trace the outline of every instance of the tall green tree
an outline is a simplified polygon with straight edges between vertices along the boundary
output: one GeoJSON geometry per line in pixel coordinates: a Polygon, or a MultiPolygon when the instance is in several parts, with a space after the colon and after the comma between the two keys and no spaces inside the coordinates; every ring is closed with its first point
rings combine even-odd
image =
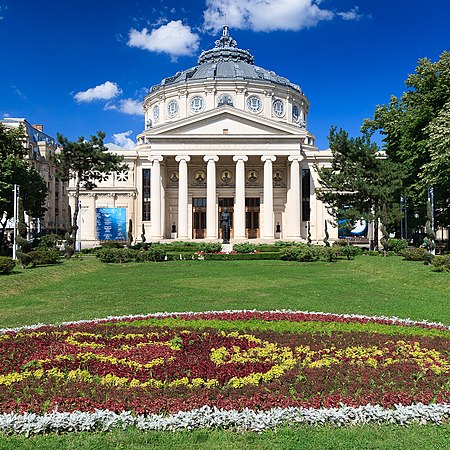
{"type": "Polygon", "coordinates": [[[405,83],[407,88],[400,98],[392,96],[388,104],[376,107],[373,119],[366,120],[363,129],[370,133],[379,132],[383,137],[383,148],[391,159],[402,164],[405,172],[405,186],[409,201],[421,216],[422,225],[426,219],[427,190],[431,184],[435,187],[435,202],[439,214],[436,218],[440,225],[450,225],[450,167],[449,163],[450,133],[450,52],[444,52],[436,63],[426,58],[420,59],[414,73],[409,75],[405,83]]]}
{"type": "Polygon", "coordinates": [[[60,177],[66,181],[73,180],[75,188],[75,205],[72,218],[72,230],[73,248],[76,249],[76,242],[78,226],[79,204],[80,192],[82,188],[89,190],[94,189],[97,183],[106,180],[110,173],[120,170],[122,167],[123,156],[109,152],[107,147],[105,147],[103,141],[105,137],[105,133],[99,131],[88,140],[83,137],[79,137],[77,141],[70,141],[65,137],[58,133],[57,138],[62,147],[61,151],[56,156],[58,170],[60,177]]]}
{"type": "Polygon", "coordinates": [[[362,219],[375,224],[375,246],[378,246],[378,222],[381,221],[387,229],[394,229],[401,216],[399,204],[399,199],[402,186],[402,174],[397,165],[382,154],[376,144],[371,142],[369,133],[363,133],[361,137],[349,138],[348,133],[341,129],[337,131],[336,127],[332,127],[328,138],[333,157],[330,167],[316,167],[319,176],[321,188],[316,191],[317,197],[329,206],[329,211],[334,219],[334,224],[338,225],[338,220],[345,220],[348,227],[352,228],[357,221],[362,219]]]}
{"type": "Polygon", "coordinates": [[[47,194],[47,189],[46,184],[39,172],[30,166],[28,162],[24,159],[27,154],[27,150],[23,145],[23,141],[25,137],[23,128],[11,129],[0,124],[0,251],[5,251],[5,232],[7,221],[13,218],[14,209],[13,200],[13,185],[16,184],[20,187],[20,196],[24,210],[29,216],[39,218],[43,216],[45,212],[45,202],[47,194]]]}

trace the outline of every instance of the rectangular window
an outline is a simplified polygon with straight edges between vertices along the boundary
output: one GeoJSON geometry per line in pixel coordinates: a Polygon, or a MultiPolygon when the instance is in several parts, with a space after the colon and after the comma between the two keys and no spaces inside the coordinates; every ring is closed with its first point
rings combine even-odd
{"type": "Polygon", "coordinates": [[[142,187],[143,197],[142,195],[143,200],[142,211],[143,211],[142,218],[143,221],[151,221],[151,169],[142,169],[142,187]]]}
{"type": "Polygon", "coordinates": [[[310,197],[311,191],[310,182],[311,184],[310,175],[310,169],[302,169],[302,221],[310,221],[310,197]]]}

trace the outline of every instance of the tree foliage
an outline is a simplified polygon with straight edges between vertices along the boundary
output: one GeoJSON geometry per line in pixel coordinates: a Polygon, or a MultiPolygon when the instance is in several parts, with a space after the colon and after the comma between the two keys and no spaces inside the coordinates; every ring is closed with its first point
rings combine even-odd
{"type": "Polygon", "coordinates": [[[369,222],[374,221],[376,225],[379,219],[387,229],[392,229],[398,221],[401,215],[398,202],[402,186],[402,175],[397,164],[386,158],[379,150],[376,144],[371,143],[369,133],[363,133],[361,137],[349,138],[348,134],[342,129],[338,131],[333,127],[328,138],[333,156],[331,167],[316,167],[320,180],[321,189],[316,191],[317,197],[328,205],[336,226],[339,219],[345,219],[348,227],[352,228],[358,220],[364,219],[369,222]]]}
{"type": "Polygon", "coordinates": [[[379,131],[383,137],[384,149],[390,158],[402,164],[405,172],[405,185],[410,201],[422,215],[422,224],[426,217],[427,188],[431,185],[435,186],[435,199],[440,213],[437,218],[441,225],[448,225],[450,221],[450,207],[449,202],[450,176],[450,52],[444,52],[438,61],[433,63],[427,58],[420,59],[414,73],[409,75],[405,83],[408,90],[399,98],[392,96],[388,104],[376,107],[373,119],[366,121],[362,129],[370,133],[379,131]]]}
{"type": "Polygon", "coordinates": [[[30,166],[28,162],[24,159],[27,153],[27,149],[23,146],[22,142],[25,137],[23,128],[11,129],[0,124],[0,238],[0,248],[5,246],[4,241],[6,222],[13,217],[14,212],[13,191],[14,183],[20,187],[20,196],[24,211],[31,217],[42,217],[45,211],[45,202],[47,194],[47,189],[46,184],[39,172],[30,166]]]}
{"type": "Polygon", "coordinates": [[[88,141],[83,137],[79,137],[77,141],[70,141],[58,132],[57,136],[58,142],[62,145],[62,149],[56,156],[59,174],[61,178],[68,181],[72,179],[75,187],[75,205],[72,218],[72,224],[71,228],[72,232],[73,247],[75,249],[78,226],[79,203],[80,191],[83,188],[89,190],[94,189],[97,183],[106,180],[110,173],[121,169],[122,156],[109,152],[103,141],[106,135],[102,132],[97,132],[97,135],[92,135],[88,141]]]}

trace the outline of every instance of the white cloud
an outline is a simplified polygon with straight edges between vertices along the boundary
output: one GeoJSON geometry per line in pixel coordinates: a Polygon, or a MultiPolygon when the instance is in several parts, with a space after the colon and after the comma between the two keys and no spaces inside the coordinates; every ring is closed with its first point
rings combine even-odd
{"type": "Polygon", "coordinates": [[[125,132],[114,134],[112,135],[114,140],[114,144],[115,144],[128,150],[134,149],[135,145],[135,144],[133,140],[128,137],[132,134],[132,130],[130,130],[125,132]]]}
{"type": "Polygon", "coordinates": [[[129,98],[127,99],[123,99],[119,101],[119,104],[117,109],[121,112],[132,115],[143,115],[143,110],[142,101],[138,100],[134,100],[129,98]]]}
{"type": "Polygon", "coordinates": [[[104,110],[116,110],[116,111],[131,115],[137,115],[142,116],[144,113],[142,104],[142,100],[136,100],[130,98],[126,99],[122,99],[115,103],[111,102],[107,102],[104,107],[104,110]]]}
{"type": "Polygon", "coordinates": [[[150,32],[146,27],[140,31],[131,28],[129,35],[128,46],[135,47],[158,53],[167,53],[173,58],[184,55],[191,55],[196,53],[199,47],[199,36],[191,31],[190,27],[182,24],[181,20],[176,21],[172,21],[155,29],[150,32]]]}
{"type": "Polygon", "coordinates": [[[352,20],[358,20],[362,18],[364,16],[363,15],[359,13],[359,8],[356,6],[349,11],[345,12],[339,12],[336,14],[342,18],[342,19],[347,21],[352,20]]]}
{"type": "Polygon", "coordinates": [[[330,10],[320,8],[321,0],[206,0],[207,8],[204,12],[204,29],[216,31],[227,25],[233,28],[244,29],[249,29],[256,31],[292,30],[297,31],[315,26],[321,21],[330,20],[339,15],[346,20],[360,19],[357,6],[347,13],[336,13],[330,10]]]}
{"type": "Polygon", "coordinates": [[[85,91],[81,91],[75,94],[74,97],[75,101],[80,102],[90,102],[96,100],[108,100],[117,96],[123,92],[118,85],[113,82],[107,81],[100,85],[90,88],[85,91]]]}

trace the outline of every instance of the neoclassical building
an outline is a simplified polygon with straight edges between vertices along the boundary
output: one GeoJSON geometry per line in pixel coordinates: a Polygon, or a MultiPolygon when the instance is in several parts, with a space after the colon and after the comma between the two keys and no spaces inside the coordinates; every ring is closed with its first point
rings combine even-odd
{"type": "MultiPolygon", "coordinates": [[[[138,136],[135,150],[124,150],[111,145],[110,150],[122,154],[129,170],[113,174],[93,191],[83,191],[81,197],[81,238],[83,246],[90,246],[109,239],[124,239],[130,218],[134,241],[140,241],[143,227],[147,241],[204,239],[221,240],[220,213],[226,207],[231,214],[231,241],[236,242],[251,240],[272,241],[276,239],[306,241],[309,232],[314,243],[323,240],[325,221],[329,218],[326,208],[314,195],[318,184],[315,166],[329,164],[331,151],[319,151],[315,145],[315,137],[308,129],[309,101],[299,86],[272,71],[258,67],[249,51],[240,49],[224,26],[222,35],[213,48],[202,52],[196,66],[176,73],[153,86],[144,100],[145,128],[138,136]]],[[[328,225],[330,240],[337,238],[337,230],[328,225]]]]}

